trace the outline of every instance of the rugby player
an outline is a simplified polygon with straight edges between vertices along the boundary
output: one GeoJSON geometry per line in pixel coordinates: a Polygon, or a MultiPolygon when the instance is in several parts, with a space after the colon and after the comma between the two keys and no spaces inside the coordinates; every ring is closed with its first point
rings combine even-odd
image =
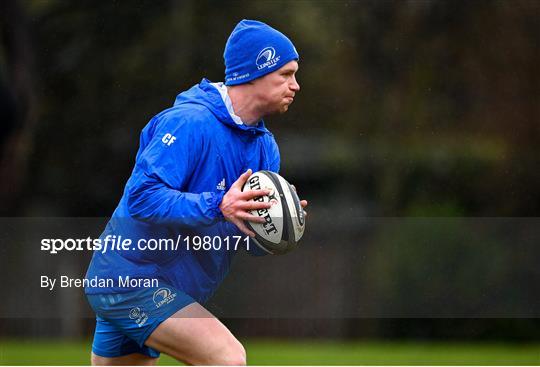
{"type": "MultiPolygon", "coordinates": [[[[134,168],[119,203],[101,237],[109,235],[131,239],[174,238],[178,236],[255,236],[245,225],[244,221],[261,222],[265,220],[249,214],[250,210],[268,208],[270,204],[249,200],[255,197],[268,194],[268,190],[240,191],[252,172],[262,170],[279,171],[280,157],[277,144],[261,118],[286,112],[300,89],[296,77],[299,56],[291,41],[284,34],[261,22],[243,19],[235,28],[228,39],[224,50],[225,78],[224,83],[213,83],[206,79],[177,96],[174,105],[153,117],[142,131],[134,168]]],[[[92,365],[155,365],[161,351],[187,364],[204,365],[243,365],[247,362],[245,349],[226,327],[203,306],[226,276],[236,251],[195,251],[182,248],[145,251],[134,247],[126,251],[95,252],[86,275],[87,279],[113,279],[113,286],[85,288],[88,300],[96,315],[96,326],[91,357],[92,365]],[[116,278],[146,280],[138,287],[125,287],[116,278]]],[[[248,251],[257,251],[253,244],[248,251]]],[[[302,199],[303,208],[308,203],[302,199]]]]}

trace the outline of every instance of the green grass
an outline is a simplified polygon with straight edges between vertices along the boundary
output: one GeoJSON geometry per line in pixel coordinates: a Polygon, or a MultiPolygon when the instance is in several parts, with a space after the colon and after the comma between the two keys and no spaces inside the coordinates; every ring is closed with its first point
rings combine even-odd
{"type": "MultiPolygon", "coordinates": [[[[540,344],[498,344],[411,342],[357,342],[303,341],[289,340],[285,341],[249,340],[244,342],[248,353],[248,364],[261,365],[356,365],[362,364],[377,365],[540,365],[540,344]]],[[[89,363],[90,342],[53,341],[4,340],[0,342],[0,365],[83,365],[89,363]]],[[[160,359],[160,365],[170,365],[179,364],[164,354],[160,359]]]]}

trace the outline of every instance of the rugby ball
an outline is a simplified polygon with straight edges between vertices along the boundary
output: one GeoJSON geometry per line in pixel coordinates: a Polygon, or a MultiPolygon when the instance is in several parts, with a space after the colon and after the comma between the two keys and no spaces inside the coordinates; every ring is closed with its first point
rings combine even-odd
{"type": "Polygon", "coordinates": [[[271,191],[269,195],[265,196],[257,197],[251,200],[269,202],[273,204],[271,208],[250,211],[252,215],[265,218],[265,223],[246,222],[247,227],[257,235],[252,240],[255,244],[268,253],[278,255],[284,254],[295,249],[303,235],[305,227],[305,221],[304,212],[299,199],[296,193],[290,184],[281,176],[273,172],[263,170],[254,173],[248,178],[241,191],[251,190],[266,189],[271,191]]]}

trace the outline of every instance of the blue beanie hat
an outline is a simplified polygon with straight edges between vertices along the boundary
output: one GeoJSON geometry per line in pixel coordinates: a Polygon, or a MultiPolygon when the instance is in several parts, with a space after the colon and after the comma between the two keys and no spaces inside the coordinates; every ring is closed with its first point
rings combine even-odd
{"type": "Polygon", "coordinates": [[[225,48],[224,54],[225,68],[225,84],[229,86],[243,84],[277,70],[292,60],[298,60],[299,56],[293,44],[285,35],[264,23],[257,21],[245,19],[238,23],[228,39],[225,48]]]}

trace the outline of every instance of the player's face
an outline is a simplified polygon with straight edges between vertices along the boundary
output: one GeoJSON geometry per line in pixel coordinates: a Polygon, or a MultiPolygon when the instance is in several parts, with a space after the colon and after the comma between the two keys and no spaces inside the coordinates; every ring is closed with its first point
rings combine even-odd
{"type": "Polygon", "coordinates": [[[260,78],[255,80],[254,86],[258,97],[261,103],[260,105],[263,115],[282,113],[286,112],[293,101],[296,93],[301,89],[296,79],[295,75],[298,69],[298,63],[295,61],[291,61],[279,69],[260,78]]]}

